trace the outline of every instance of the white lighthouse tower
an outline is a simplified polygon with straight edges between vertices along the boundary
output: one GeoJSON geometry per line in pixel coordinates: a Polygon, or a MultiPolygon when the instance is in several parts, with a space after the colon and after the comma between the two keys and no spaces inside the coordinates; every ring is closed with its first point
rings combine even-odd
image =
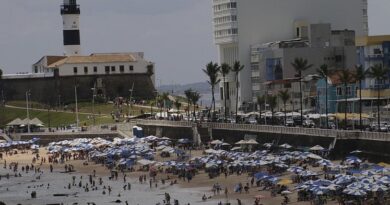
{"type": "Polygon", "coordinates": [[[80,8],[76,0],[64,0],[64,2],[62,6],[61,7],[61,13],[63,20],[63,35],[64,51],[66,56],[70,56],[79,55],[81,54],[80,39],[79,22],[80,12],[80,8]]]}

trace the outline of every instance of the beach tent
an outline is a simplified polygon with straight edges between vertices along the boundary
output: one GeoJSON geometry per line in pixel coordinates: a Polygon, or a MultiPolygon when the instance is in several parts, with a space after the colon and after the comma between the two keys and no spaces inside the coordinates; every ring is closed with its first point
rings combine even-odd
{"type": "Polygon", "coordinates": [[[13,120],[6,125],[8,126],[19,126],[23,124],[22,120],[19,118],[17,118],[13,120]]]}

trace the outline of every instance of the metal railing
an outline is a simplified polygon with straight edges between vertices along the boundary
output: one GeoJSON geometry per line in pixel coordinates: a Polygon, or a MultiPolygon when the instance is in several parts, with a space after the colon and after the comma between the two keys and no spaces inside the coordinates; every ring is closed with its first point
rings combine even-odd
{"type": "MultiPolygon", "coordinates": [[[[372,132],[361,131],[345,130],[322,129],[316,128],[290,127],[278,126],[257,125],[253,124],[240,124],[220,123],[206,122],[204,123],[200,123],[201,127],[205,128],[220,129],[228,130],[247,131],[255,132],[276,133],[280,134],[301,135],[305,135],[314,136],[335,138],[344,139],[358,139],[365,140],[386,141],[390,141],[390,133],[372,132]]],[[[133,120],[131,123],[142,125],[166,126],[171,127],[193,127],[197,125],[197,124],[193,122],[183,121],[176,121],[154,120],[133,120]]]]}

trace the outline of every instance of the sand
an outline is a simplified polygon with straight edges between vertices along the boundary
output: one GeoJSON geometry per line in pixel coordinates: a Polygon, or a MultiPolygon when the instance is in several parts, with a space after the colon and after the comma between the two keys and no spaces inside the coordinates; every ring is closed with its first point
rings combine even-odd
{"type": "MultiPolygon", "coordinates": [[[[280,204],[284,200],[280,195],[276,197],[271,197],[269,191],[259,191],[257,187],[251,187],[249,193],[233,193],[233,187],[240,182],[244,184],[250,183],[250,179],[247,174],[239,175],[231,175],[227,177],[223,175],[217,178],[209,179],[208,175],[202,171],[189,183],[181,180],[177,180],[179,184],[171,186],[168,182],[163,186],[159,180],[158,187],[149,188],[149,178],[146,183],[142,184],[138,183],[138,176],[148,174],[148,172],[127,172],[127,182],[131,182],[132,190],[123,190],[124,183],[122,173],[119,174],[118,180],[108,180],[109,170],[101,165],[90,162],[87,166],[83,165],[83,160],[72,160],[65,163],[72,164],[75,168],[76,172],[68,173],[63,173],[64,169],[64,164],[54,164],[54,172],[50,172],[48,163],[39,164],[39,163],[34,164],[40,167],[43,173],[35,173],[30,171],[28,174],[22,173],[22,177],[12,177],[8,180],[3,177],[0,181],[0,200],[8,204],[53,204],[57,203],[70,204],[76,203],[81,204],[87,204],[87,202],[93,202],[97,204],[109,204],[118,199],[122,201],[123,205],[126,200],[130,204],[149,205],[153,205],[158,202],[162,203],[165,191],[170,193],[172,199],[178,199],[181,204],[218,204],[219,200],[224,203],[228,201],[232,204],[237,204],[237,199],[242,200],[243,204],[253,204],[255,196],[260,194],[266,197],[260,202],[264,205],[271,205],[280,204]],[[97,175],[94,179],[98,185],[98,177],[102,177],[104,182],[102,186],[98,186],[98,190],[94,191],[85,192],[85,189],[74,186],[68,189],[68,184],[72,182],[72,177],[76,176],[76,184],[78,185],[81,175],[83,187],[89,180],[89,175],[92,175],[94,169],[97,175]],[[223,187],[228,187],[229,193],[227,199],[222,191],[220,195],[214,196],[211,190],[213,184],[218,183],[223,187]],[[111,195],[103,195],[103,186],[111,186],[112,190],[111,195]],[[31,199],[31,193],[34,189],[37,193],[37,199],[31,199]],[[204,194],[212,197],[204,202],[201,199],[204,194]],[[54,197],[53,194],[69,194],[69,196],[54,197]],[[40,175],[40,179],[36,178],[40,175]]],[[[3,168],[4,164],[4,160],[0,160],[0,175],[4,175],[7,173],[14,174],[8,167],[10,162],[19,162],[19,172],[21,172],[21,166],[31,164],[34,155],[30,152],[25,154],[20,153],[16,155],[8,156],[4,158],[7,162],[7,169],[3,168]]],[[[291,200],[291,204],[310,204],[310,202],[296,202],[296,192],[290,195],[291,200]]],[[[40,155],[47,158],[46,149],[40,148],[40,155]]],[[[201,156],[201,151],[193,151],[191,156],[201,156]]],[[[156,161],[165,161],[169,159],[165,158],[156,157],[156,161]]],[[[159,174],[156,179],[166,178],[166,174],[159,174]]],[[[280,178],[288,178],[291,176],[286,174],[280,178]]]]}

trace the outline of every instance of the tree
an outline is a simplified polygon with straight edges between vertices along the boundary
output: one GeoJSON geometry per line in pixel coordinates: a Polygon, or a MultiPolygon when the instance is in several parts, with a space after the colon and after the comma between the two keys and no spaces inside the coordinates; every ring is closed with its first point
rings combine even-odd
{"type": "Polygon", "coordinates": [[[359,119],[359,125],[361,130],[363,129],[362,116],[362,81],[366,78],[366,74],[367,74],[362,65],[356,65],[355,68],[356,72],[355,75],[355,79],[358,81],[359,85],[359,119]]]}
{"type": "Polygon", "coordinates": [[[296,74],[295,76],[299,78],[299,83],[300,99],[300,103],[301,123],[303,123],[303,106],[302,97],[303,99],[302,90],[302,72],[312,67],[314,65],[310,64],[309,64],[307,59],[299,58],[295,58],[293,62],[291,64],[294,68],[296,72],[296,74]]]}
{"type": "Polygon", "coordinates": [[[347,86],[348,84],[351,80],[352,75],[351,74],[348,70],[344,69],[339,72],[338,75],[340,81],[344,86],[344,105],[345,103],[344,112],[344,129],[347,129],[347,113],[348,103],[347,98],[348,100],[347,91],[347,86]]]}
{"type": "Polygon", "coordinates": [[[180,112],[180,107],[181,109],[182,103],[178,100],[180,99],[175,99],[174,104],[177,110],[180,112]]]}
{"type": "Polygon", "coordinates": [[[235,114],[236,122],[238,121],[237,115],[238,109],[238,93],[239,85],[239,81],[238,77],[240,72],[244,69],[244,65],[241,65],[239,61],[236,61],[233,66],[232,71],[233,72],[235,73],[236,87],[236,106],[235,104],[236,112],[235,114]]]}
{"type": "Polygon", "coordinates": [[[326,64],[322,64],[318,70],[317,68],[317,72],[320,76],[325,82],[325,103],[326,121],[326,126],[328,129],[329,124],[328,115],[328,78],[330,74],[330,70],[329,70],[327,65],[326,64]]]}
{"type": "Polygon", "coordinates": [[[279,96],[281,99],[283,103],[284,107],[284,123],[286,126],[287,112],[286,105],[290,98],[290,94],[289,94],[287,89],[285,90],[280,90],[279,92],[279,96]]]}
{"type": "Polygon", "coordinates": [[[209,80],[207,82],[210,84],[211,88],[212,98],[213,116],[212,114],[214,120],[215,110],[215,90],[215,86],[219,84],[220,83],[220,79],[218,79],[218,75],[220,68],[217,63],[216,63],[211,62],[206,65],[206,69],[203,69],[203,71],[209,78],[209,80]]]}
{"type": "Polygon", "coordinates": [[[231,68],[228,64],[224,63],[223,63],[220,68],[220,72],[223,77],[223,90],[224,106],[224,116],[226,121],[227,113],[227,96],[228,92],[226,87],[226,77],[229,73],[231,69],[231,68]]]}
{"type": "Polygon", "coordinates": [[[2,79],[3,73],[3,71],[0,67],[0,81],[2,79]]]}
{"type": "Polygon", "coordinates": [[[265,103],[265,96],[263,95],[261,96],[257,96],[257,103],[259,106],[260,121],[261,121],[261,117],[262,105],[266,104],[265,103]]]}
{"type": "Polygon", "coordinates": [[[188,106],[187,113],[188,121],[190,117],[190,109],[191,105],[192,93],[193,93],[192,89],[188,89],[184,91],[184,93],[186,97],[188,106]]]}
{"type": "Polygon", "coordinates": [[[380,92],[381,88],[380,84],[383,83],[388,77],[389,68],[385,68],[380,64],[376,64],[370,68],[369,75],[376,80],[377,94],[377,115],[378,131],[380,131],[380,92]]]}
{"type": "Polygon", "coordinates": [[[271,111],[271,121],[273,125],[274,123],[274,110],[277,104],[277,96],[272,95],[268,95],[267,97],[267,101],[270,107],[271,111]]]}
{"type": "Polygon", "coordinates": [[[196,121],[196,107],[199,100],[201,96],[199,92],[195,91],[193,91],[191,95],[191,99],[193,106],[193,113],[195,121],[196,121]]]}
{"type": "Polygon", "coordinates": [[[169,97],[169,93],[167,92],[163,92],[165,93],[162,93],[161,97],[163,101],[163,105],[166,110],[167,114],[167,118],[169,118],[169,109],[168,102],[170,101],[169,97]]]}

